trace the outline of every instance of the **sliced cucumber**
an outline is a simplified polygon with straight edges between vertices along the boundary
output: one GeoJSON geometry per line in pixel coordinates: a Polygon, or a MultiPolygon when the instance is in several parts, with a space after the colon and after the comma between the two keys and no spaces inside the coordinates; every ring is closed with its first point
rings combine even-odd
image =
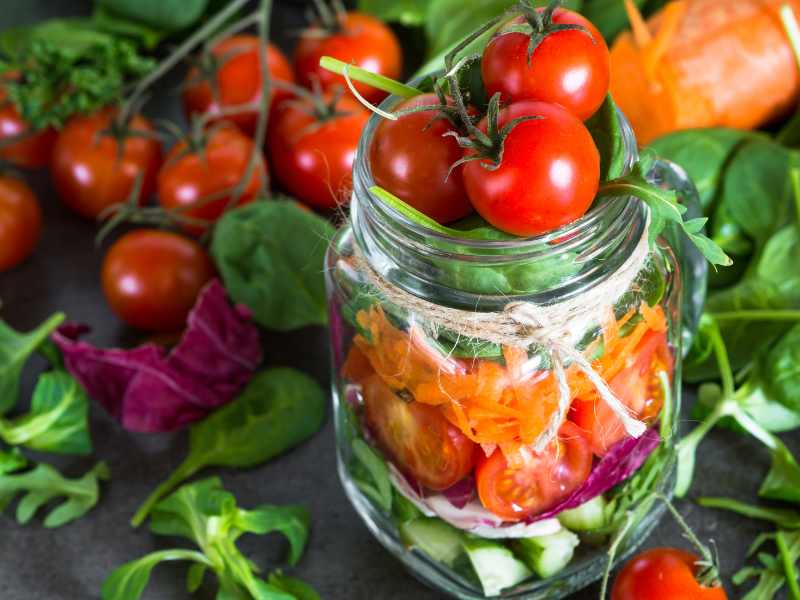
{"type": "Polygon", "coordinates": [[[469,539],[464,542],[464,548],[479,579],[486,596],[497,596],[503,589],[513,586],[529,577],[533,574],[524,563],[517,559],[509,549],[500,543],[481,539],[469,539]]]}
{"type": "Polygon", "coordinates": [[[409,547],[417,548],[436,561],[452,567],[463,551],[463,545],[464,537],[462,533],[440,519],[421,517],[401,524],[399,528],[400,535],[404,544],[409,547]]]}
{"type": "Polygon", "coordinates": [[[511,544],[515,552],[539,577],[544,579],[553,576],[565,568],[571,561],[574,555],[574,551],[580,542],[577,535],[566,529],[551,535],[517,539],[511,544]]]}
{"type": "Polygon", "coordinates": [[[605,516],[606,502],[602,495],[601,495],[573,509],[564,511],[558,515],[558,519],[564,527],[572,531],[579,532],[584,532],[596,530],[605,526],[606,522],[605,516]]]}

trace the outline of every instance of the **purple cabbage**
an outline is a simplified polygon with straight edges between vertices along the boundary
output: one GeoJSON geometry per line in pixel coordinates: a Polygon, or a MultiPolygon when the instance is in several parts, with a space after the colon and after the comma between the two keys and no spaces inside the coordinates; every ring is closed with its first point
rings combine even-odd
{"type": "Polygon", "coordinates": [[[659,446],[661,439],[657,430],[649,429],[639,438],[625,438],[613,446],[609,451],[594,467],[586,481],[568,497],[549,510],[530,518],[529,523],[554,517],[563,511],[575,508],[606,492],[615,486],[631,477],[644,463],[653,451],[659,446]]]}
{"type": "Polygon", "coordinates": [[[231,306],[224,289],[217,279],[204,288],[188,318],[186,330],[177,346],[168,354],[164,348],[151,343],[129,350],[99,348],[78,339],[90,329],[82,325],[64,325],[53,334],[53,340],[62,352],[67,369],[83,385],[90,397],[97,401],[129,431],[158,432],[172,431],[203,418],[215,409],[232,400],[249,381],[263,358],[258,329],[252,322],[250,310],[243,306],[231,306]]]}
{"type": "Polygon", "coordinates": [[[442,492],[442,493],[453,506],[459,509],[463,509],[475,495],[475,483],[473,475],[470,475],[442,492]]]}

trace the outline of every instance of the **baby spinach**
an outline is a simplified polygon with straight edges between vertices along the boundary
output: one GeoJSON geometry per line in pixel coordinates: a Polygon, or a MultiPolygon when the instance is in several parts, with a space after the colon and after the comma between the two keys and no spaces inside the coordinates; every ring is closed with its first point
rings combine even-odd
{"type": "Polygon", "coordinates": [[[242,554],[236,543],[241,536],[248,533],[260,535],[277,532],[286,538],[290,545],[289,564],[296,564],[307,545],[310,518],[306,509],[299,506],[283,506],[263,505],[250,510],[239,508],[233,495],[225,490],[218,478],[211,478],[183,486],[153,508],[150,530],[157,535],[184,537],[195,544],[200,550],[173,549],[156,552],[121,566],[108,577],[102,587],[102,600],[138,600],[146,587],[153,569],[158,563],[178,560],[192,562],[187,574],[187,587],[191,591],[199,588],[208,570],[214,571],[221,587],[217,598],[286,600],[314,598],[316,593],[308,585],[275,572],[265,582],[258,577],[259,568],[242,554]]]}
{"type": "Polygon", "coordinates": [[[272,368],[257,374],[239,397],[190,429],[189,454],[169,478],[156,489],[137,512],[131,521],[134,526],[140,525],[158,500],[182,482],[204,468],[213,466],[249,468],[259,465],[301,443],[317,432],[323,423],[325,412],[325,394],[317,383],[305,374],[290,368],[272,368]]]}
{"type": "Polygon", "coordinates": [[[760,358],[760,373],[766,389],[772,399],[782,404],[796,414],[800,414],[800,325],[795,325],[779,342],[760,358]]]}
{"type": "Polygon", "coordinates": [[[109,479],[110,475],[107,466],[101,462],[79,479],[67,479],[52,467],[46,464],[40,464],[31,470],[20,473],[0,475],[0,510],[4,509],[19,494],[23,494],[16,511],[17,522],[26,525],[40,508],[59,498],[64,498],[63,502],[51,510],[43,522],[46,528],[57,528],[83,516],[94,507],[99,498],[100,481],[109,479]]]}
{"type": "Polygon", "coordinates": [[[85,392],[75,379],[65,371],[52,371],[41,375],[33,392],[30,412],[13,419],[0,419],[0,436],[8,445],[22,445],[35,450],[63,454],[90,454],[92,447],[88,423],[89,402],[85,392]]]}
{"type": "Polygon", "coordinates": [[[29,357],[47,340],[49,336],[63,321],[65,317],[60,312],[51,317],[34,330],[25,334],[15,331],[0,320],[0,415],[4,414],[17,404],[19,393],[19,382],[22,371],[29,357]]]}
{"type": "Polygon", "coordinates": [[[327,308],[324,283],[324,259],[328,244],[335,233],[333,226],[326,220],[303,208],[294,201],[282,200],[272,200],[252,203],[227,213],[217,224],[212,241],[211,251],[231,299],[249,307],[258,323],[269,329],[286,331],[312,325],[323,325],[327,323],[327,308]]]}

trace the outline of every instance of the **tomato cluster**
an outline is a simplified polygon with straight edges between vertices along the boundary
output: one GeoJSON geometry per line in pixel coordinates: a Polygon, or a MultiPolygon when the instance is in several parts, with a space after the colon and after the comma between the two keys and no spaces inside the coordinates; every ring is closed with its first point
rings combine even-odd
{"type": "Polygon", "coordinates": [[[450,98],[444,104],[434,96],[420,97],[398,106],[399,120],[383,122],[376,131],[371,152],[371,166],[377,183],[420,211],[444,224],[458,219],[475,210],[492,225],[507,233],[522,236],[539,235],[567,224],[582,216],[590,207],[598,190],[601,158],[584,121],[593,115],[605,100],[609,85],[609,53],[603,37],[589,21],[572,11],[559,8],[552,12],[544,9],[516,18],[500,29],[483,51],[480,70],[485,90],[502,107],[497,117],[487,115],[477,125],[478,132],[471,126],[476,112],[471,106],[456,119],[450,98]],[[408,112],[423,102],[432,105],[440,104],[440,111],[408,112]],[[502,137],[493,138],[491,148],[481,139],[508,128],[502,137]],[[532,32],[519,31],[528,23],[532,32]]]}
{"type": "MultiPolygon", "coordinates": [[[[165,220],[179,226],[181,234],[142,228],[121,237],[110,247],[102,268],[102,288],[113,311],[129,325],[146,330],[171,333],[181,329],[200,290],[216,273],[201,238],[228,209],[254,201],[273,175],[279,187],[311,206],[329,211],[348,199],[352,166],[360,134],[370,112],[345,93],[345,80],[320,68],[319,59],[323,54],[393,78],[401,75],[402,55],[398,41],[390,29],[374,17],[354,12],[336,14],[334,22],[316,22],[301,34],[292,63],[274,44],[262,42],[258,36],[242,33],[228,36],[200,55],[186,75],[182,88],[183,108],[192,128],[165,155],[162,149],[163,136],[147,117],[112,106],[92,114],[74,116],[59,130],[32,131],[0,88],[0,160],[26,169],[47,166],[60,201],[87,220],[134,214],[155,195],[165,220]],[[260,112],[267,111],[269,126],[261,148],[256,138],[260,112]],[[263,97],[262,50],[270,80],[269,99],[263,97]]],[[[0,175],[0,271],[15,267],[33,251],[41,231],[41,212],[36,197],[24,182],[14,177],[0,175]]],[[[381,91],[358,85],[360,92],[377,103],[383,96],[381,91]]]]}

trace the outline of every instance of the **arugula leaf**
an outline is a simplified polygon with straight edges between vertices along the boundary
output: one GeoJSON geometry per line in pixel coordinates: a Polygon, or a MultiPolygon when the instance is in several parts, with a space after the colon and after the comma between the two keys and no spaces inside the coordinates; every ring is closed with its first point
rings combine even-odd
{"type": "Polygon", "coordinates": [[[585,123],[593,138],[601,157],[601,181],[607,181],[623,176],[625,169],[626,151],[617,106],[609,93],[597,112],[585,123]]]}
{"type": "Polygon", "coordinates": [[[89,402],[85,392],[75,379],[65,371],[53,371],[41,375],[34,390],[30,412],[12,420],[0,419],[0,436],[8,445],[22,445],[35,450],[63,454],[74,454],[85,455],[91,453],[92,447],[88,423],[89,402]]]}
{"type": "Polygon", "coordinates": [[[800,512],[788,509],[783,509],[769,508],[751,505],[735,500],[728,498],[702,497],[697,499],[697,503],[701,506],[709,508],[716,508],[731,511],[746,517],[771,522],[781,529],[800,529],[800,512]]]}
{"type": "Polygon", "coordinates": [[[47,340],[49,336],[63,321],[65,317],[62,313],[57,313],[31,332],[24,334],[14,331],[0,320],[0,415],[4,414],[17,404],[19,393],[19,382],[22,371],[29,357],[47,340]]]}
{"type": "Polygon", "coordinates": [[[324,283],[324,259],[328,244],[335,233],[333,226],[326,220],[301,207],[295,201],[271,200],[253,203],[226,213],[215,227],[211,250],[231,299],[249,307],[253,312],[255,320],[264,327],[280,331],[286,331],[312,325],[325,325],[327,321],[327,307],[324,283]]]}
{"type": "Polygon", "coordinates": [[[184,461],[162,485],[158,487],[134,516],[132,525],[139,526],[156,502],[183,481],[207,466],[248,468],[259,465],[306,440],[320,429],[325,416],[325,394],[317,383],[305,374],[291,368],[273,368],[256,375],[241,396],[190,429],[190,452],[184,461]]]}
{"type": "Polygon", "coordinates": [[[172,549],[152,553],[118,567],[103,583],[101,594],[102,600],[138,600],[142,595],[148,583],[153,569],[158,563],[173,561],[193,561],[196,565],[202,566],[210,565],[210,561],[201,553],[195,551],[172,549]]]}
{"type": "Polygon", "coordinates": [[[277,571],[265,582],[256,577],[259,568],[242,554],[235,542],[245,533],[265,534],[278,531],[288,538],[290,545],[289,561],[293,564],[299,560],[308,539],[309,517],[307,510],[298,506],[281,506],[263,505],[252,510],[246,510],[238,507],[234,496],[223,488],[219,478],[213,477],[191,484],[184,485],[154,507],[150,524],[152,532],[159,535],[183,537],[196,544],[200,551],[170,550],[154,553],[122,566],[109,576],[103,586],[103,600],[137,600],[143,592],[155,565],[166,560],[188,560],[193,562],[187,573],[187,588],[191,591],[199,588],[207,571],[211,570],[216,574],[220,587],[217,597],[227,599],[312,600],[317,597],[309,586],[277,571]]]}
{"type": "Polygon", "coordinates": [[[56,498],[65,498],[64,502],[53,508],[43,522],[46,528],[57,528],[85,515],[98,502],[100,481],[109,479],[109,471],[105,463],[100,462],[80,479],[66,479],[50,465],[40,464],[31,471],[13,475],[0,475],[0,509],[5,508],[19,492],[24,494],[17,507],[16,516],[19,524],[26,524],[40,508],[56,498]]]}

